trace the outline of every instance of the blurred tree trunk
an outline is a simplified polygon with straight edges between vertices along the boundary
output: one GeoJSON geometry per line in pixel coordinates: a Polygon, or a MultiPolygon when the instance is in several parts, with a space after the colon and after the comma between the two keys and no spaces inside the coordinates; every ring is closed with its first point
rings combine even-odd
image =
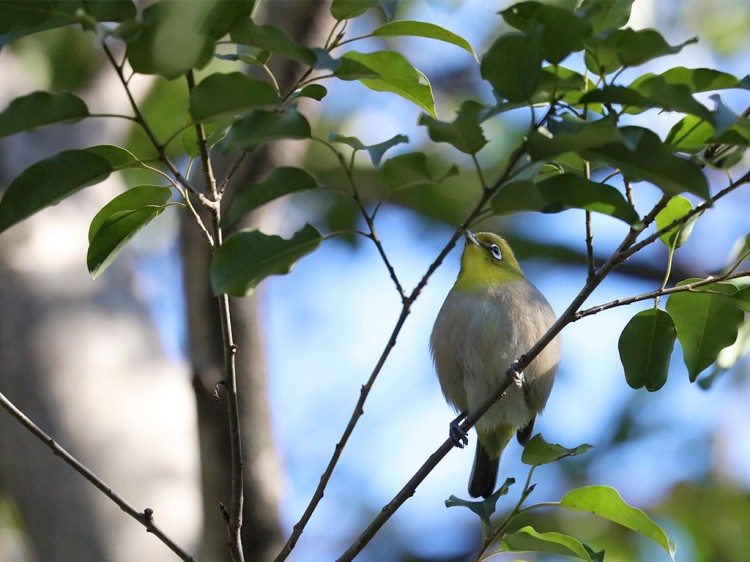
{"type": "MultiPolygon", "coordinates": [[[[226,527],[218,502],[229,505],[230,489],[230,454],[227,413],[222,384],[223,368],[222,342],[216,299],[212,296],[207,273],[210,256],[203,239],[189,217],[183,216],[181,236],[188,314],[190,356],[198,413],[203,477],[205,560],[229,560],[226,527]]],[[[245,491],[243,542],[246,559],[259,562],[273,560],[283,546],[284,536],[279,515],[282,481],[281,465],[274,441],[268,398],[268,386],[262,323],[258,310],[260,299],[257,290],[251,297],[231,301],[234,333],[238,348],[237,359],[243,443],[245,491]]],[[[260,21],[282,27],[299,42],[320,40],[320,24],[326,13],[327,2],[315,0],[304,2],[269,2],[260,21]]],[[[271,147],[248,154],[233,177],[228,198],[232,189],[263,177],[276,166],[301,163],[300,144],[277,143],[271,147]]],[[[282,89],[290,87],[302,69],[295,64],[285,60],[273,68],[282,89]]],[[[235,162],[216,158],[213,163],[216,178],[220,182],[235,162]]],[[[255,225],[265,220],[260,213],[251,219],[255,225]]]]}
{"type": "MultiPolygon", "coordinates": [[[[189,551],[196,547],[201,522],[194,407],[188,378],[182,369],[166,360],[148,310],[137,290],[133,270],[133,254],[126,251],[103,277],[93,282],[86,269],[87,231],[93,215],[123,188],[115,177],[79,193],[1,234],[0,244],[0,390],[50,435],[138,509],[152,508],[158,525],[189,551]]],[[[48,450],[4,411],[0,411],[0,501],[11,505],[20,514],[20,527],[28,540],[31,560],[93,562],[172,561],[175,555],[48,450]]],[[[5,185],[31,163],[66,149],[118,141],[128,132],[124,121],[91,120],[74,126],[52,127],[4,140],[0,154],[0,184],[5,185]]],[[[128,106],[119,83],[109,67],[103,67],[83,94],[93,112],[127,113],[128,106]]],[[[28,69],[5,48],[0,55],[0,75],[14,77],[0,85],[0,107],[40,86],[32,82],[28,69]]],[[[85,64],[72,56],[70,64],[85,64]]]]}

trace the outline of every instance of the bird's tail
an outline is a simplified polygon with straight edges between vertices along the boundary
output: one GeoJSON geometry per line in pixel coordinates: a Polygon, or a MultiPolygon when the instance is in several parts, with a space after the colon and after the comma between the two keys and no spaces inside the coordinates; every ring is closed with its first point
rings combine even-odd
{"type": "Polygon", "coordinates": [[[475,498],[480,496],[486,498],[493,493],[496,484],[498,473],[500,457],[492,458],[482,444],[478,442],[476,448],[474,463],[470,477],[468,490],[470,495],[475,498]]]}

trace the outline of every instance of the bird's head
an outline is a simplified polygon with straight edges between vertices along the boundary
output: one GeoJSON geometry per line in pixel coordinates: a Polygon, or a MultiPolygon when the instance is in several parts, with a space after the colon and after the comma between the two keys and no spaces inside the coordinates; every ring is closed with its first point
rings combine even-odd
{"type": "Polygon", "coordinates": [[[461,267],[455,288],[470,290],[496,286],[511,280],[525,277],[508,243],[497,234],[485,232],[474,234],[467,230],[465,234],[466,242],[461,261],[461,267]]]}

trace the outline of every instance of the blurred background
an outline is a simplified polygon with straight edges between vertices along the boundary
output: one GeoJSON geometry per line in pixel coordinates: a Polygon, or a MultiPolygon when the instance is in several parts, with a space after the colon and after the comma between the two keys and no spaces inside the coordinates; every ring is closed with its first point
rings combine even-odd
{"type": "MultiPolygon", "coordinates": [[[[110,181],[43,213],[0,239],[2,324],[0,331],[0,390],[39,416],[38,422],[130,497],[153,509],[179,541],[197,550],[202,519],[195,399],[191,396],[188,335],[177,212],[168,211],[137,238],[112,269],[94,283],[85,271],[86,221],[123,186],[110,181]],[[24,375],[30,365],[53,369],[54,376],[32,383],[24,375]]],[[[573,487],[595,484],[613,485],[629,503],[647,511],[677,544],[680,562],[750,561],[750,457],[747,360],[716,376],[708,389],[689,382],[677,344],[667,385],[656,394],[629,388],[616,352],[619,335],[629,318],[652,301],[587,317],[563,331],[563,358],[553,393],[536,429],[549,441],[572,448],[584,442],[595,446],[587,454],[537,469],[531,503],[556,500],[573,487]]],[[[402,303],[375,248],[357,237],[328,240],[286,276],[269,278],[256,293],[260,331],[266,356],[270,421],[282,468],[278,485],[281,524],[287,533],[303,512],[399,315],[402,303]]],[[[321,562],[336,558],[444,440],[453,414],[442,398],[427,349],[433,320],[458,271],[459,247],[437,271],[418,300],[366,404],[364,414],[292,559],[321,562]]],[[[390,94],[371,92],[358,83],[328,82],[329,95],[309,113],[320,138],[332,131],[375,144],[404,133],[410,140],[385,154],[425,150],[442,173],[455,163],[463,171],[435,188],[385,192],[365,155],[360,155],[356,179],[370,207],[385,197],[374,224],[402,285],[410,293],[456,228],[479,187],[466,159],[448,146],[429,144],[414,106],[390,94]]],[[[48,476],[38,467],[61,463],[2,414],[0,420],[0,560],[171,560],[173,555],[103,498],[83,495],[62,535],[50,559],[31,537],[50,520],[20,508],[44,477],[63,487],[83,487],[67,466],[48,476]],[[82,524],[85,511],[97,514],[95,526],[82,524]],[[97,527],[107,528],[103,542],[96,546],[97,527]]],[[[468,449],[452,451],[361,555],[362,560],[463,560],[480,542],[479,520],[466,509],[443,507],[450,494],[465,498],[474,442],[468,449]]],[[[748,72],[750,5],[740,0],[664,2],[635,0],[630,27],[655,27],[674,45],[697,35],[700,41],[677,54],[623,73],[620,83],[676,66],[716,68],[742,77],[748,72]]],[[[479,223],[475,230],[494,230],[510,240],[525,272],[560,313],[581,288],[586,275],[583,212],[569,211],[556,215],[524,213],[479,223]]],[[[0,87],[3,102],[38,88],[82,91],[105,107],[117,85],[98,76],[96,46],[62,29],[32,36],[0,50],[1,72],[19,78],[0,87]]],[[[329,189],[279,201],[257,218],[261,231],[288,236],[310,221],[325,233],[362,225],[352,201],[335,193],[344,186],[342,170],[317,143],[296,143],[287,149],[329,189]]],[[[423,39],[354,43],[358,51],[397,47],[432,81],[440,119],[450,121],[462,99],[492,100],[475,59],[461,49],[423,39]]],[[[672,280],[705,275],[724,266],[736,240],[748,233],[749,192],[740,188],[700,219],[690,240],[677,252],[672,280]]],[[[512,3],[480,0],[410,0],[399,3],[395,17],[436,23],[468,39],[480,57],[505,27],[498,13],[512,3]]],[[[525,520],[538,530],[568,532],[607,552],[607,560],[668,560],[668,556],[643,538],[593,519],[550,510],[537,510],[525,520]]],[[[99,129],[58,128],[2,143],[0,176],[5,184],[33,161],[61,150],[61,142],[101,143],[116,135],[136,144],[126,124],[101,124],[99,129]]],[[[593,305],[659,288],[668,252],[655,244],[607,279],[586,304],[593,305]]],[[[487,122],[485,132],[491,144],[478,156],[492,178],[529,121],[523,111],[487,122]]],[[[178,83],[146,82],[138,93],[150,114],[158,117],[181,100],[178,83]]],[[[626,225],[607,217],[594,216],[595,254],[605,259],[626,233],[626,225]]],[[[501,477],[526,478],[517,443],[502,456],[501,477]]],[[[633,117],[633,122],[651,127],[663,137],[678,117],[653,112],[633,117]]],[[[661,194],[654,186],[635,184],[636,207],[644,214],[661,194]]],[[[372,11],[349,24],[351,37],[375,28],[383,14],[372,11]]],[[[746,91],[726,91],[721,99],[739,114],[750,104],[746,91]]],[[[500,512],[515,504],[520,483],[500,503],[500,512]]],[[[716,190],[728,183],[725,174],[710,175],[716,190]]],[[[566,60],[563,65],[580,70],[581,60],[566,60]]]]}

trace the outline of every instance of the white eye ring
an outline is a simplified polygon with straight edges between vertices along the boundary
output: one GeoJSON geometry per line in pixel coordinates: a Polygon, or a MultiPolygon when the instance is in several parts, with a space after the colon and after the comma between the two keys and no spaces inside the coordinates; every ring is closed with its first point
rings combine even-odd
{"type": "Polygon", "coordinates": [[[502,258],[502,253],[500,249],[496,244],[492,244],[490,247],[490,251],[492,255],[495,259],[501,260],[502,258]]]}

